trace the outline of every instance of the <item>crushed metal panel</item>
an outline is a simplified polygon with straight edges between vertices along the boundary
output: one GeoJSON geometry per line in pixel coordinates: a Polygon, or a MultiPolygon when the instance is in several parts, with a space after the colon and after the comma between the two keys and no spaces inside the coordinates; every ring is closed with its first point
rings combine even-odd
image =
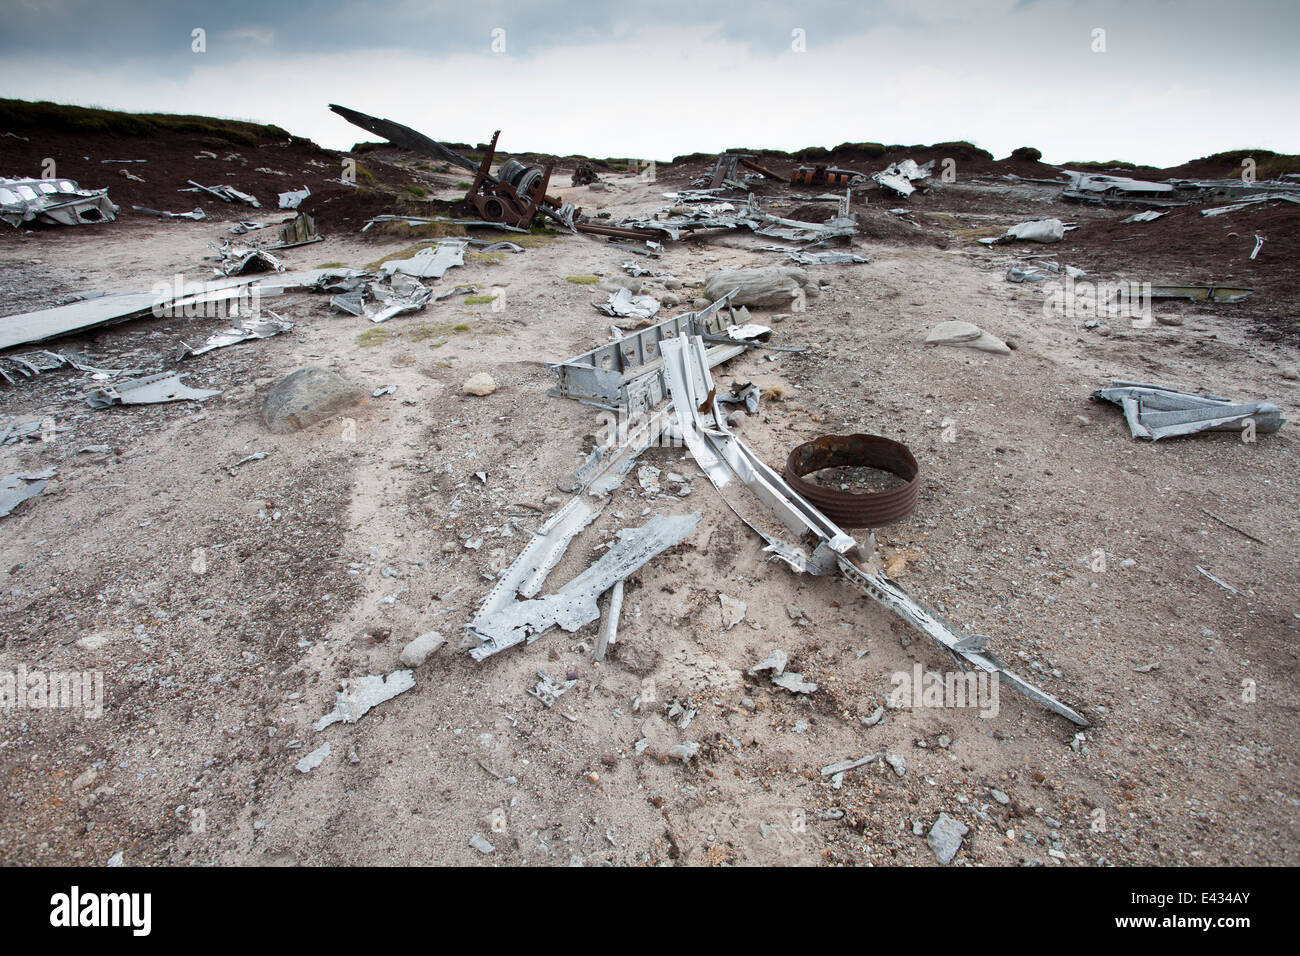
{"type": "Polygon", "coordinates": [[[1277,432],[1285,422],[1278,406],[1268,402],[1234,403],[1219,397],[1180,391],[1143,383],[1117,382],[1092,394],[1093,399],[1108,401],[1121,406],[1133,437],[1155,441],[1163,438],[1184,436],[1206,431],[1223,431],[1240,432],[1249,420],[1257,433],[1277,432]]]}
{"type": "Polygon", "coordinates": [[[626,288],[621,288],[615,293],[611,294],[607,302],[602,303],[592,302],[593,306],[603,314],[614,317],[649,319],[659,312],[660,302],[651,295],[634,295],[626,288]]]}
{"type": "Polygon", "coordinates": [[[530,642],[556,626],[571,632],[599,618],[598,598],[616,582],[632,574],[657,555],[681,542],[697,526],[701,512],[678,516],[655,516],[642,527],[619,531],[619,540],[595,563],[557,591],[544,597],[510,604],[485,620],[480,620],[471,632],[483,641],[469,652],[478,661],[519,643],[530,642]]]}
{"type": "Polygon", "coordinates": [[[293,323],[283,319],[268,310],[270,318],[260,318],[245,320],[231,327],[212,334],[203,344],[197,347],[191,347],[182,342],[180,357],[199,355],[211,350],[228,346],[249,340],[267,338],[293,329],[293,323]]]}
{"type": "Polygon", "coordinates": [[[47,224],[66,225],[114,221],[119,208],[108,199],[108,189],[92,190],[80,188],[76,182],[65,178],[47,179],[5,178],[0,176],[0,218],[17,228],[26,222],[34,221],[47,224]]]}
{"type": "Polygon", "coordinates": [[[279,208],[284,209],[297,209],[303,201],[311,196],[311,192],[309,188],[305,186],[298,190],[288,191],[279,194],[279,208]]]}
{"type": "Polygon", "coordinates": [[[864,264],[871,262],[870,258],[862,257],[852,253],[835,251],[813,252],[800,250],[789,253],[788,258],[797,263],[805,265],[864,264]]]}
{"type": "Polygon", "coordinates": [[[58,474],[53,467],[39,473],[17,473],[0,477],[0,517],[6,517],[19,505],[41,493],[47,485],[49,479],[58,474]]]}
{"type": "Polygon", "coordinates": [[[220,390],[195,389],[181,383],[181,373],[161,373],[93,391],[86,396],[86,401],[92,408],[99,409],[117,405],[150,404],[189,400],[201,401],[220,394],[220,390]]]}
{"type": "Polygon", "coordinates": [[[448,269],[464,265],[465,242],[441,242],[436,245],[421,250],[409,259],[399,260],[389,260],[381,266],[382,273],[389,275],[399,272],[417,278],[441,278],[448,269]]]}

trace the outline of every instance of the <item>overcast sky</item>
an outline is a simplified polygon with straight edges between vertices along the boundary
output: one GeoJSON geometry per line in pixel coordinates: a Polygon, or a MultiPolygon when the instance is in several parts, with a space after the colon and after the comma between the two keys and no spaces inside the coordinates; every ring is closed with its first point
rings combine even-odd
{"type": "Polygon", "coordinates": [[[5,0],[0,17],[0,95],[131,110],[206,114],[269,122],[337,149],[371,137],[328,111],[330,101],[396,120],[443,141],[481,142],[502,128],[501,148],[665,160],[682,153],[742,146],[788,149],[853,141],[912,144],[966,139],[1002,157],[1019,145],[1037,146],[1048,161],[1124,159],[1163,166],[1241,146],[1300,153],[1299,5],[1292,0],[1077,2],[1073,0],[800,0],[796,2],[659,0],[620,3],[390,0],[369,5],[341,0],[174,2],[129,0],[5,0]],[[202,30],[205,52],[195,52],[194,30],[202,30]]]}

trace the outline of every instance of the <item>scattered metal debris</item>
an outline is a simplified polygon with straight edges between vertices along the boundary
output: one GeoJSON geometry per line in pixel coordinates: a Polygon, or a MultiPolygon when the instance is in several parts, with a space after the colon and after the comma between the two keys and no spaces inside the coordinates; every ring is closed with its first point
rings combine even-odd
{"type": "Polygon", "coordinates": [[[570,632],[599,618],[598,597],[663,551],[678,544],[694,529],[702,514],[696,513],[680,516],[654,516],[645,526],[619,532],[619,541],[595,563],[557,591],[545,597],[508,604],[491,615],[481,615],[470,625],[468,633],[483,642],[470,650],[471,656],[480,661],[513,645],[534,640],[556,625],[570,632]]]}
{"type": "Polygon", "coordinates": [[[0,477],[0,517],[8,516],[18,505],[42,492],[47,485],[49,479],[57,476],[57,471],[52,467],[38,473],[17,473],[0,477]]]}
{"type": "Polygon", "coordinates": [[[1201,566],[1197,565],[1194,568],[1205,577],[1229,592],[1239,595],[1240,591],[1213,574],[1201,566]]]}
{"type": "Polygon", "coordinates": [[[311,190],[305,186],[299,190],[289,191],[279,193],[279,208],[284,209],[297,209],[303,201],[311,196],[311,190]]]}
{"type": "Polygon", "coordinates": [[[259,318],[244,320],[227,329],[214,333],[201,345],[197,347],[188,346],[182,341],[180,345],[179,358],[198,355],[211,350],[224,347],[248,340],[268,338],[291,330],[294,326],[292,322],[283,319],[275,313],[267,310],[269,318],[259,318]]]}
{"type": "Polygon", "coordinates": [[[538,669],[537,674],[539,678],[535,688],[528,689],[528,693],[540,700],[545,707],[552,708],[559,698],[578,684],[576,679],[566,680],[558,683],[544,671],[538,669]]]}
{"type": "Polygon", "coordinates": [[[714,390],[701,338],[687,340],[675,339],[663,343],[662,350],[679,432],[696,462],[721,492],[735,476],[755,494],[801,542],[806,536],[817,542],[810,556],[805,549],[749,524],[768,544],[767,549],[799,571],[825,574],[837,571],[866,596],[888,608],[955,655],[982,672],[997,673],[1002,683],[1079,725],[1088,726],[1088,719],[1007,669],[998,658],[983,649],[987,639],[979,635],[960,636],[948,623],[905,593],[881,570],[869,570],[865,563],[874,553],[874,539],[862,547],[768,468],[731,432],[716,404],[709,406],[701,400],[714,390]]]}
{"type": "Polygon", "coordinates": [[[222,393],[218,390],[194,389],[181,383],[181,373],[161,373],[121,383],[117,386],[111,385],[88,394],[85,399],[92,408],[101,409],[116,405],[150,404],[189,400],[200,401],[222,393]]]}
{"type": "Polygon", "coordinates": [[[317,768],[330,755],[331,749],[331,744],[327,741],[325,744],[309,753],[298,761],[295,765],[295,769],[301,773],[307,773],[317,768]]]}
{"type": "Polygon", "coordinates": [[[147,213],[161,218],[180,219],[189,219],[195,221],[203,221],[207,218],[206,214],[202,208],[196,207],[193,211],[186,213],[177,213],[153,209],[148,207],[133,205],[133,210],[147,213]]]}
{"type": "Polygon", "coordinates": [[[354,723],[376,706],[391,699],[415,686],[413,671],[408,669],[399,669],[386,676],[368,675],[353,682],[344,681],[342,690],[336,692],[336,703],[334,709],[313,723],[313,730],[319,731],[336,722],[354,723]]]}
{"type": "Polygon", "coordinates": [[[240,202],[260,209],[260,203],[255,197],[228,185],[221,185],[210,187],[202,185],[189,179],[188,184],[195,189],[209,194],[228,203],[240,202]]]}
{"type": "Polygon", "coordinates": [[[12,385],[18,382],[14,375],[29,378],[41,373],[64,367],[70,367],[78,371],[90,374],[97,379],[104,379],[118,374],[119,370],[95,367],[64,353],[42,350],[38,352],[16,354],[0,357],[0,377],[12,385]]]}
{"type": "Polygon", "coordinates": [[[92,190],[80,188],[76,182],[67,178],[44,179],[0,178],[0,219],[19,229],[23,223],[33,221],[46,224],[67,225],[114,221],[119,208],[108,199],[108,189],[92,190]]]}
{"type": "Polygon", "coordinates": [[[1094,392],[1091,398],[1111,402],[1121,406],[1133,437],[1155,441],[1163,438],[1189,435],[1205,431],[1224,431],[1237,432],[1252,427],[1257,434],[1277,432],[1285,422],[1278,406],[1267,402],[1234,403],[1224,398],[1181,391],[1144,383],[1117,381],[1110,386],[1094,392]]]}

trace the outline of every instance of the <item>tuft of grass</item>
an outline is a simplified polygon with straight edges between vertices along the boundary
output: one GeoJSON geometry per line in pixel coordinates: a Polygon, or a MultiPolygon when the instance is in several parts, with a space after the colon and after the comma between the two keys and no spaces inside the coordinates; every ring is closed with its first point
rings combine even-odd
{"type": "Polygon", "coordinates": [[[401,238],[441,238],[467,235],[465,227],[445,222],[437,222],[412,225],[401,221],[391,221],[378,224],[373,228],[380,233],[401,238]]]}
{"type": "Polygon", "coordinates": [[[456,183],[456,188],[461,189],[468,189],[472,186],[472,182],[464,180],[461,180],[456,183]]]}
{"type": "Polygon", "coordinates": [[[505,257],[506,253],[502,252],[487,253],[483,252],[469,252],[465,254],[465,261],[487,265],[497,265],[503,262],[505,257]]]}
{"type": "Polygon", "coordinates": [[[945,225],[956,228],[961,226],[961,221],[955,216],[951,214],[942,212],[932,212],[922,211],[920,215],[939,224],[945,225]]]}
{"type": "Polygon", "coordinates": [[[465,323],[459,323],[452,327],[454,331],[462,332],[470,330],[470,326],[465,323]]]}
{"type": "Polygon", "coordinates": [[[376,325],[357,334],[354,341],[357,346],[362,348],[378,346],[391,340],[397,336],[397,330],[376,325]]]}
{"type": "Polygon", "coordinates": [[[566,281],[574,284],[587,285],[598,283],[600,278],[594,275],[573,275],[566,277],[566,281]]]}
{"type": "Polygon", "coordinates": [[[407,184],[401,187],[403,192],[418,199],[424,198],[427,194],[424,188],[416,184],[407,184]]]}
{"type": "Polygon", "coordinates": [[[378,182],[374,174],[363,164],[358,161],[355,165],[355,174],[358,181],[370,186],[377,186],[378,182]]]}
{"type": "Polygon", "coordinates": [[[493,301],[498,297],[495,295],[481,294],[483,295],[470,295],[465,298],[464,304],[469,305],[485,304],[493,301]]]}
{"type": "Polygon", "coordinates": [[[345,263],[334,261],[336,262],[328,262],[319,264],[313,267],[319,269],[333,269],[346,268],[345,263]]]}

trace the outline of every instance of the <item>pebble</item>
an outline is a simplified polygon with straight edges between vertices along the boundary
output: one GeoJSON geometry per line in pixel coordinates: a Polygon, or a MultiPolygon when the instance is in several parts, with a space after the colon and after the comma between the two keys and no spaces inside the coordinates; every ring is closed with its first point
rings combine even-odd
{"type": "Polygon", "coordinates": [[[445,640],[439,632],[429,631],[415,638],[404,647],[399,656],[400,663],[408,667],[415,667],[424,663],[427,658],[444,644],[445,640]]]}

